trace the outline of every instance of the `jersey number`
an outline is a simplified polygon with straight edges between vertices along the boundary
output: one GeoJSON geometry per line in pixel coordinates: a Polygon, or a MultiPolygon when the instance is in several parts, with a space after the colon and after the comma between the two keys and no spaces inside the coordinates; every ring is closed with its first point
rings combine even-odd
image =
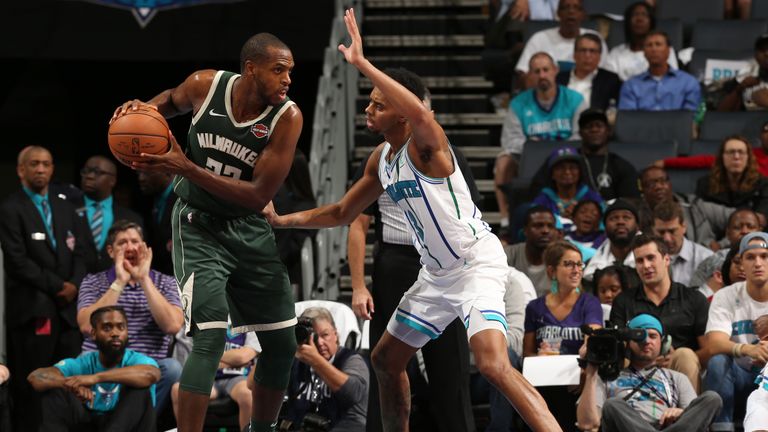
{"type": "Polygon", "coordinates": [[[206,168],[218,175],[231,177],[235,179],[240,179],[242,171],[238,168],[231,166],[223,164],[209,157],[206,162],[206,168]]]}

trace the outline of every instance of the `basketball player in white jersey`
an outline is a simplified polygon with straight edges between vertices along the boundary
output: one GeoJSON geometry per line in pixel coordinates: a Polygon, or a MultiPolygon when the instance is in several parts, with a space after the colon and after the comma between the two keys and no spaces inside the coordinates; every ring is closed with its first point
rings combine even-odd
{"type": "Polygon", "coordinates": [[[372,362],[379,382],[383,423],[385,431],[407,431],[410,407],[410,390],[405,368],[408,361],[428,340],[437,338],[445,327],[458,316],[465,322],[470,343],[479,371],[507,397],[528,424],[536,431],[562,431],[540,395],[511,365],[508,359],[505,336],[506,324],[503,299],[507,272],[506,257],[499,241],[490,231],[473,202],[442,128],[416,95],[375,67],[363,56],[361,38],[352,9],[346,11],[345,22],[352,41],[349,47],[339,46],[347,61],[358,69],[374,83],[366,113],[369,128],[381,130],[386,140],[372,154],[362,177],[339,202],[311,210],[279,216],[269,204],[263,212],[273,226],[318,228],[348,225],[385,190],[405,213],[410,225],[415,246],[419,250],[423,267],[416,282],[406,293],[372,354],[372,362]]]}

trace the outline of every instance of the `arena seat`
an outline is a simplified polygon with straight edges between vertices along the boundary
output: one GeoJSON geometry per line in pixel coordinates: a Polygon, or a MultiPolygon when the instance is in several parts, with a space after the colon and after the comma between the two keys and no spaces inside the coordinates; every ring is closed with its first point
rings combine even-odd
{"type": "Polygon", "coordinates": [[[739,20],[700,20],[694,24],[691,42],[691,46],[698,50],[748,51],[753,50],[754,43],[758,36],[768,31],[768,23],[764,20],[749,20],[745,21],[739,20]]]}
{"type": "Polygon", "coordinates": [[[660,20],[674,18],[681,18],[683,22],[685,33],[689,34],[695,22],[704,19],[711,19],[715,20],[720,19],[724,16],[724,4],[723,0],[696,0],[694,3],[689,0],[658,0],[656,7],[656,18],[660,20]]]}
{"type": "Polygon", "coordinates": [[[751,1],[751,10],[750,17],[753,19],[768,19],[768,2],[764,1],[756,0],[751,1]]]}
{"type": "Polygon", "coordinates": [[[701,169],[693,170],[687,170],[667,169],[671,184],[674,191],[681,194],[691,194],[695,193],[697,180],[705,175],[710,171],[701,169]]]}
{"type": "Polygon", "coordinates": [[[677,143],[673,140],[660,140],[662,141],[626,142],[610,142],[609,147],[610,151],[617,154],[631,163],[639,172],[656,161],[677,154],[677,143]]]}
{"type": "MultiPolygon", "coordinates": [[[[541,20],[537,21],[526,21],[523,33],[524,42],[528,41],[532,35],[542,30],[543,30],[560,26],[559,25],[558,21],[550,20],[541,20]]],[[[598,22],[595,20],[586,20],[582,22],[582,27],[593,30],[598,31],[598,22]]]]}
{"type": "Polygon", "coordinates": [[[753,145],[759,145],[758,141],[761,128],[763,123],[768,120],[768,114],[763,111],[731,112],[713,112],[706,113],[703,119],[700,128],[699,139],[719,142],[727,136],[736,134],[745,135],[753,141],[753,145]]]}
{"type": "Polygon", "coordinates": [[[618,142],[639,142],[652,144],[665,141],[676,141],[676,152],[665,156],[672,156],[679,154],[689,154],[694,113],[691,111],[680,110],[676,111],[618,111],[615,129],[615,137],[618,142]]]}
{"type": "Polygon", "coordinates": [[[610,14],[623,16],[625,9],[637,0],[583,0],[583,6],[588,16],[593,16],[605,14],[610,14]]]}
{"type": "MultiPolygon", "coordinates": [[[[670,19],[657,20],[656,29],[663,31],[669,36],[670,44],[678,53],[683,47],[683,25],[681,19],[674,18],[670,19]]],[[[608,35],[606,42],[610,49],[625,42],[624,26],[623,22],[616,21],[611,23],[608,35]]]]}
{"type": "Polygon", "coordinates": [[[720,140],[709,140],[700,139],[692,141],[690,155],[695,155],[710,154],[715,155],[719,149],[720,144],[720,140]]]}

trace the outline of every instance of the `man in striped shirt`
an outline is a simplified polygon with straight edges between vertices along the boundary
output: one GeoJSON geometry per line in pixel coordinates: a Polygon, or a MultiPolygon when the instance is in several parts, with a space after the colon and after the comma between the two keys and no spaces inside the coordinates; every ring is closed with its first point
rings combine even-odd
{"type": "Polygon", "coordinates": [[[82,351],[96,350],[96,343],[89,337],[91,328],[89,318],[92,311],[104,306],[118,305],[123,307],[127,315],[129,344],[128,348],[151,357],[158,362],[161,372],[161,378],[157,385],[157,412],[161,411],[167,402],[171,386],[180,379],[181,365],[167,354],[172,338],[182,327],[184,322],[178,288],[174,278],[151,269],[152,249],[145,244],[141,227],[137,223],[121,220],[114,223],[109,231],[105,248],[115,264],[112,268],[101,272],[87,275],[82,282],[78,298],[77,322],[85,337],[82,351]]]}

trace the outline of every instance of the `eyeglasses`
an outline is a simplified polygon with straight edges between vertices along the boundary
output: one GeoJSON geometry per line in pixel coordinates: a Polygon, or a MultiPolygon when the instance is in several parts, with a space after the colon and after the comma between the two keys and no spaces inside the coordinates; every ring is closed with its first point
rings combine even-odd
{"type": "Polygon", "coordinates": [[[585,263],[580,261],[576,261],[566,260],[560,264],[564,267],[571,270],[577,269],[583,271],[585,267],[585,263]]]}
{"type": "Polygon", "coordinates": [[[96,176],[109,175],[114,175],[116,174],[108,171],[105,171],[98,168],[88,167],[83,167],[80,172],[81,176],[86,176],[90,174],[92,174],[96,176]]]}
{"type": "Polygon", "coordinates": [[[733,149],[731,150],[727,150],[723,152],[725,156],[726,155],[733,157],[737,156],[742,157],[747,155],[747,151],[745,150],[737,149],[733,149]]]}

